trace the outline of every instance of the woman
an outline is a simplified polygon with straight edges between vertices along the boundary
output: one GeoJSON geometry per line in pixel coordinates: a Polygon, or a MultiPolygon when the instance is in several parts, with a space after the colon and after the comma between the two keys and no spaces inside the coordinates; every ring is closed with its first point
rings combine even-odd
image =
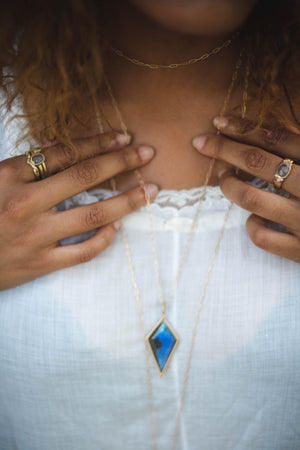
{"type": "Polygon", "coordinates": [[[45,4],[12,2],[3,7],[2,59],[5,130],[2,139],[1,186],[0,363],[0,449],[100,449],[300,449],[299,324],[300,224],[299,215],[299,93],[296,6],[293,2],[202,0],[157,0],[97,2],[77,0],[45,4]],[[10,156],[11,148],[27,155],[10,156]],[[18,116],[15,127],[9,121],[11,115],[18,116]]]}

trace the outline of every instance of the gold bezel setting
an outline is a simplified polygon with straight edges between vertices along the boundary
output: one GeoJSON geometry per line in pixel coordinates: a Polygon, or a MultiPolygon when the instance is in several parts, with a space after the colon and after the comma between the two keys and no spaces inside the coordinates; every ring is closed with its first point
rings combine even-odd
{"type": "Polygon", "coordinates": [[[145,339],[150,350],[150,352],[154,360],[155,364],[160,376],[164,374],[167,369],[176,349],[179,343],[179,338],[176,332],[172,326],[167,319],[163,316],[156,324],[151,330],[145,338],[145,339]],[[175,342],[163,368],[161,369],[158,361],[150,342],[150,340],[152,336],[155,332],[161,325],[164,322],[166,326],[171,332],[175,340],[175,342]]]}
{"type": "Polygon", "coordinates": [[[274,176],[274,179],[273,184],[276,189],[280,189],[284,180],[288,177],[292,169],[292,164],[293,166],[294,161],[290,159],[284,159],[280,164],[274,176]],[[281,169],[284,169],[282,168],[286,168],[288,169],[287,172],[282,175],[280,173],[281,169]]]}
{"type": "Polygon", "coordinates": [[[45,157],[40,148],[36,148],[36,149],[28,151],[25,153],[27,157],[27,163],[31,166],[35,176],[37,180],[43,179],[46,178],[47,174],[47,168],[45,160],[45,157]],[[37,162],[35,160],[38,156],[41,157],[41,160],[37,162]]]}

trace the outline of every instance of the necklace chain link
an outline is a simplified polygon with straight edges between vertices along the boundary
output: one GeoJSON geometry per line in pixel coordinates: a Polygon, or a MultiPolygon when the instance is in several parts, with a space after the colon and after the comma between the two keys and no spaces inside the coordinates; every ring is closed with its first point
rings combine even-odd
{"type": "MultiPolygon", "coordinates": [[[[198,219],[202,203],[205,197],[208,184],[214,165],[216,159],[211,159],[201,195],[199,201],[180,261],[176,276],[168,299],[164,302],[162,292],[156,242],[155,240],[153,223],[151,211],[151,203],[149,195],[145,187],[145,183],[139,171],[135,169],[135,174],[145,194],[150,227],[150,233],[152,244],[155,270],[162,313],[163,317],[174,295],[181,270],[191,242],[192,238],[198,219]]],[[[222,225],[208,270],[199,302],[192,337],[184,378],[176,420],[171,449],[175,450],[180,426],[181,417],[188,381],[199,321],[201,312],[210,278],[223,235],[232,204],[230,200],[227,208],[222,225]]],[[[144,337],[146,336],[146,329],[141,298],[140,291],[138,286],[126,231],[123,221],[121,219],[121,229],[132,280],[137,306],[141,326],[144,337]]],[[[148,400],[152,433],[153,449],[158,450],[157,443],[157,437],[154,410],[152,386],[148,353],[146,341],[144,338],[144,354],[147,380],[148,400]]],[[[220,117],[223,117],[227,108],[243,59],[244,49],[242,49],[234,69],[233,75],[220,112],[220,117]]],[[[113,106],[120,122],[121,128],[127,139],[128,144],[130,140],[125,122],[107,77],[104,74],[104,80],[113,106]]],[[[242,102],[242,117],[244,118],[246,114],[246,109],[249,72],[249,66],[247,63],[242,102]]],[[[94,104],[99,130],[103,134],[103,127],[99,110],[94,98],[94,104]]],[[[113,191],[116,192],[117,188],[115,179],[113,177],[111,184],[113,191]]],[[[216,134],[220,134],[219,128],[216,134]]]]}
{"type": "MultiPolygon", "coordinates": [[[[213,168],[215,160],[211,159],[203,187],[203,191],[201,194],[195,215],[190,229],[176,275],[169,295],[166,301],[164,300],[162,292],[159,266],[156,243],[154,235],[153,223],[151,211],[151,202],[148,191],[146,190],[144,181],[139,171],[135,169],[134,173],[139,183],[143,189],[147,204],[147,208],[150,226],[150,235],[152,243],[154,262],[155,272],[157,281],[159,297],[161,304],[162,315],[165,315],[166,309],[170,304],[174,295],[179,277],[187,254],[197,222],[200,212],[202,203],[206,194],[206,190],[213,168]]],[[[220,117],[223,117],[228,105],[236,79],[242,63],[243,49],[236,64],[234,72],[220,113],[220,117]]],[[[128,142],[130,141],[127,128],[113,92],[110,84],[106,76],[105,76],[104,80],[106,84],[112,103],[119,119],[121,128],[126,137],[128,142]]],[[[243,96],[243,110],[245,107],[246,95],[245,98],[243,96]]],[[[116,190],[116,185],[114,179],[114,190],[116,190]]],[[[220,130],[218,129],[216,134],[220,134],[220,130]]]]}
{"type": "Polygon", "coordinates": [[[136,58],[131,57],[125,54],[122,50],[115,48],[109,43],[109,47],[115,54],[133,64],[141,67],[145,67],[151,69],[175,69],[179,67],[188,66],[194,64],[198,62],[207,60],[210,56],[218,54],[221,50],[225,48],[230,46],[233,41],[239,34],[239,32],[235,32],[230,38],[225,40],[222,44],[203,54],[198,57],[191,58],[185,61],[179,63],[165,64],[161,64],[147,63],[140,60],[136,58]]]}

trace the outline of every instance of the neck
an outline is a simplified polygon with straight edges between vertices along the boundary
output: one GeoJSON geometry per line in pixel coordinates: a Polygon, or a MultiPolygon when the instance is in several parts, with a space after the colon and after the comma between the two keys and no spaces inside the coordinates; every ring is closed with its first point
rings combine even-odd
{"type": "MultiPolygon", "coordinates": [[[[220,113],[232,76],[234,68],[240,50],[237,38],[230,46],[205,61],[179,68],[154,70],[137,66],[106,49],[103,56],[104,69],[115,94],[127,128],[133,137],[134,142],[146,142],[156,148],[156,156],[150,164],[141,170],[143,178],[157,183],[162,188],[188,188],[203,184],[208,170],[208,159],[194,150],[191,145],[192,137],[202,132],[215,132],[212,122],[213,117],[220,113]]],[[[112,18],[104,32],[108,40],[114,47],[119,48],[126,54],[148,63],[166,64],[177,63],[202,54],[223,43],[230,36],[195,36],[179,33],[161,26],[148,18],[123,0],[116,11],[112,11],[112,18]]],[[[104,116],[111,127],[120,130],[120,122],[104,88],[103,96],[104,116]]],[[[133,175],[130,179],[118,180],[119,189],[126,189],[137,184],[133,175]]],[[[237,92],[235,104],[241,101],[241,93],[237,92]]],[[[216,183],[215,176],[210,179],[212,184],[216,183]]]]}
{"type": "MultiPolygon", "coordinates": [[[[110,18],[107,22],[105,34],[110,44],[115,48],[122,50],[127,56],[138,59],[146,63],[150,63],[167,65],[182,62],[192,58],[200,56],[221,45],[230,36],[218,35],[220,36],[190,35],[172,30],[162,26],[141,12],[131,4],[124,1],[120,2],[116,0],[110,3],[110,18]]],[[[228,48],[223,48],[217,55],[212,55],[206,60],[190,65],[174,69],[162,69],[158,70],[139,67],[115,54],[109,48],[105,57],[108,63],[108,72],[114,72],[114,81],[120,78],[117,73],[124,79],[131,79],[131,85],[137,87],[133,80],[137,79],[139,87],[149,86],[155,84],[157,92],[161,84],[165,92],[168,84],[174,94],[174,88],[189,84],[193,89],[195,81],[198,85],[212,85],[216,88],[227,86],[232,73],[232,69],[239,50],[238,43],[234,41],[228,48]]]]}

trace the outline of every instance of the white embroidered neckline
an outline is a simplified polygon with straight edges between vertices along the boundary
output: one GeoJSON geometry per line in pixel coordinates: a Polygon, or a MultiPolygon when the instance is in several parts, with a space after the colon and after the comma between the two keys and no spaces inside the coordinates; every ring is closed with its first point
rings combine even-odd
{"type": "MultiPolygon", "coordinates": [[[[192,208],[198,204],[201,195],[202,195],[204,187],[202,186],[189,189],[183,189],[179,190],[171,189],[163,189],[159,191],[156,197],[151,204],[153,208],[164,209],[180,210],[184,208],[192,208]]],[[[202,203],[208,209],[212,204],[221,203],[227,204],[228,200],[222,192],[219,186],[208,186],[206,189],[206,193],[202,203]]],[[[95,188],[76,196],[75,202],[79,201],[80,203],[89,197],[99,200],[104,200],[121,193],[121,191],[117,191],[115,195],[112,190],[107,189],[95,188]]]]}
{"type": "MultiPolygon", "coordinates": [[[[174,189],[163,189],[159,191],[155,199],[151,204],[154,209],[165,210],[181,210],[186,208],[191,209],[198,204],[200,197],[204,191],[204,186],[187,189],[178,190],[174,189]]],[[[223,194],[219,186],[206,186],[206,193],[202,203],[202,206],[206,209],[216,208],[217,205],[222,208],[226,206],[229,200],[223,194]]],[[[115,195],[113,191],[109,189],[95,188],[81,194],[78,194],[74,199],[80,203],[85,201],[91,202],[92,198],[96,201],[107,199],[115,195]]],[[[272,186],[268,183],[256,177],[250,184],[258,188],[266,190],[272,190],[272,186]]],[[[116,194],[120,194],[122,192],[117,190],[116,194]]]]}
{"type": "MultiPolygon", "coordinates": [[[[153,202],[153,204],[161,208],[171,208],[180,209],[193,206],[199,202],[200,196],[203,194],[204,186],[188,189],[176,190],[172,189],[168,190],[166,189],[160,190],[153,202]]],[[[225,199],[224,195],[221,190],[219,186],[208,186],[206,189],[206,193],[203,202],[207,204],[211,202],[215,202],[224,201],[225,199]]]]}

